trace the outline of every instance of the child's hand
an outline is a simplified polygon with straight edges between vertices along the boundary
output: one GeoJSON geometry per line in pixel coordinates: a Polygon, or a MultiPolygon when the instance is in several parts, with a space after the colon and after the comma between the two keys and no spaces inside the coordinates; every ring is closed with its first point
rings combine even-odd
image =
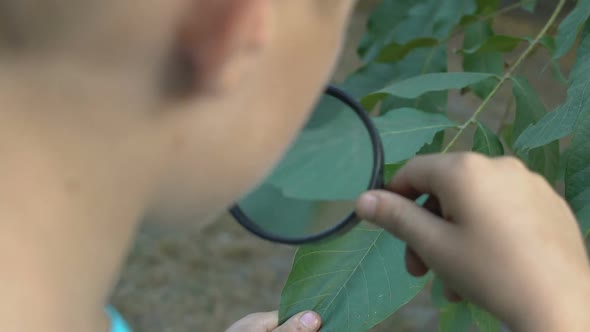
{"type": "Polygon", "coordinates": [[[359,200],[358,211],[361,216],[377,223],[408,243],[406,261],[409,272],[419,277],[431,269],[447,284],[449,291],[483,306],[518,331],[588,331],[590,318],[586,311],[590,304],[590,270],[583,240],[574,216],[567,205],[543,178],[529,171],[522,163],[512,158],[491,159],[477,154],[449,154],[417,157],[400,170],[388,187],[390,191],[379,191],[366,194],[359,200]],[[414,200],[424,193],[432,194],[424,209],[415,204],[414,200]]]}
{"type": "Polygon", "coordinates": [[[315,332],[319,330],[321,323],[320,317],[316,314],[311,312],[306,312],[296,315],[281,326],[278,326],[278,312],[271,312],[267,313],[262,313],[252,314],[244,318],[233,325],[225,332],[307,332],[315,332]]]}

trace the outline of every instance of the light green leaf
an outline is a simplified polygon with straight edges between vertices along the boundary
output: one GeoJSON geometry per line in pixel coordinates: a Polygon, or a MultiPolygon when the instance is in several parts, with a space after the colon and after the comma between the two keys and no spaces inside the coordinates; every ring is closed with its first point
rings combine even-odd
{"type": "MultiPolygon", "coordinates": [[[[472,54],[465,54],[463,61],[463,69],[467,72],[479,72],[500,75],[503,73],[504,67],[503,57],[501,52],[479,52],[472,54]]],[[[465,33],[463,49],[471,49],[483,44],[495,35],[489,22],[479,22],[479,21],[470,25],[465,29],[465,33]]],[[[491,79],[487,80],[475,85],[471,86],[471,89],[479,98],[484,99],[489,95],[496,85],[498,81],[491,79]]]]}
{"type": "Polygon", "coordinates": [[[322,332],[366,331],[389,316],[411,300],[423,287],[425,280],[411,277],[406,271],[404,265],[405,244],[384,231],[366,226],[361,226],[345,236],[329,243],[301,248],[297,253],[291,273],[282,294],[280,309],[280,318],[282,322],[303,310],[314,310],[320,314],[323,320],[322,332]]]}
{"type": "Polygon", "coordinates": [[[554,59],[559,59],[567,54],[577,40],[579,30],[590,15],[590,0],[578,0],[575,8],[561,24],[558,30],[558,35],[556,39],[557,47],[556,53],[554,55],[554,59]]]}
{"type": "Polygon", "coordinates": [[[393,42],[383,48],[380,53],[376,60],[376,61],[381,62],[395,62],[403,59],[413,50],[419,48],[425,48],[434,47],[438,45],[439,41],[433,38],[419,38],[411,41],[405,44],[401,45],[396,42],[393,42]]]}
{"type": "Polygon", "coordinates": [[[407,108],[392,111],[381,117],[374,120],[382,138],[385,149],[385,157],[386,163],[397,163],[408,159],[412,157],[426,144],[431,142],[437,133],[448,128],[456,127],[458,125],[441,114],[429,113],[407,108]]]}
{"type": "Polygon", "coordinates": [[[461,50],[460,53],[467,54],[473,54],[477,53],[482,54],[490,52],[510,52],[520,45],[525,39],[517,37],[505,35],[494,35],[489,38],[484,42],[474,47],[467,49],[461,50]]]}
{"type": "Polygon", "coordinates": [[[538,1],[536,0],[521,0],[522,6],[522,8],[530,12],[535,12],[535,11],[537,4],[538,1]]]}
{"type": "Polygon", "coordinates": [[[584,34],[584,37],[578,51],[578,55],[570,77],[571,84],[568,90],[568,95],[565,103],[556,110],[547,114],[536,124],[527,128],[516,140],[514,147],[519,155],[524,155],[530,150],[553,142],[571,134],[573,131],[579,118],[590,111],[590,25],[584,34]]]}
{"type": "Polygon", "coordinates": [[[452,72],[454,73],[434,73],[426,74],[407,79],[393,84],[362,99],[362,103],[367,106],[373,105],[388,95],[396,96],[401,98],[414,99],[428,92],[443,91],[454,89],[461,89],[471,85],[496,76],[492,74],[479,73],[452,72]]]}
{"type": "Polygon", "coordinates": [[[477,128],[475,133],[473,151],[481,153],[491,157],[504,156],[504,150],[503,146],[501,142],[494,132],[493,132],[483,124],[477,121],[477,128]]]}
{"type": "MultiPolygon", "coordinates": [[[[511,137],[519,137],[528,127],[537,123],[547,113],[546,108],[535,90],[526,78],[517,76],[513,78],[513,92],[516,102],[516,113],[515,120],[511,137]]],[[[530,169],[542,175],[551,183],[555,182],[559,168],[560,153],[558,140],[532,150],[528,153],[518,154],[527,164],[530,169]]]]}
{"type": "Polygon", "coordinates": [[[565,195],[567,200],[579,219],[583,231],[586,235],[589,230],[588,226],[590,214],[590,115],[586,115],[577,127],[566,157],[566,161],[565,182],[566,186],[565,195]]]}

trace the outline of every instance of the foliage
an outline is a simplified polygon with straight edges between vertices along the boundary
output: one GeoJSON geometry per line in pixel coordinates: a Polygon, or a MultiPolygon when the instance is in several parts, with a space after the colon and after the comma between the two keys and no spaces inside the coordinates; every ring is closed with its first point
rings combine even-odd
{"type": "MultiPolygon", "coordinates": [[[[386,179],[391,177],[405,161],[419,153],[451,151],[470,128],[475,128],[472,150],[491,156],[513,154],[523,159],[531,169],[541,174],[553,184],[557,181],[560,165],[565,165],[566,198],[576,213],[585,234],[590,230],[590,24],[586,25],[590,12],[590,0],[578,0],[574,9],[565,14],[565,0],[556,1],[556,9],[537,36],[496,35],[493,22],[498,15],[517,8],[535,12],[537,1],[525,0],[508,8],[500,8],[500,0],[382,0],[369,19],[367,32],[357,51],[366,65],[350,75],[340,87],[351,93],[376,115],[374,121],[382,136],[386,155],[386,179]],[[531,83],[518,69],[541,47],[550,53],[554,69],[559,66],[557,61],[574,48],[578,58],[568,79],[564,80],[568,90],[566,101],[554,111],[549,112],[531,83]],[[505,123],[497,132],[479,118],[488,109],[491,101],[505,85],[511,85],[514,98],[514,123],[505,123]],[[448,91],[456,89],[477,96],[482,103],[464,123],[459,124],[447,118],[448,91]],[[462,58],[463,72],[448,72],[447,61],[450,50],[462,58]],[[463,37],[462,50],[451,50],[449,40],[463,37]],[[517,59],[510,63],[506,62],[508,52],[517,59]],[[571,136],[571,146],[560,140],[571,136]],[[559,151],[563,149],[569,149],[563,158],[559,151]],[[582,40],[576,45],[578,34],[582,40]]],[[[378,324],[411,300],[427,283],[427,279],[414,279],[407,274],[404,264],[403,243],[381,230],[364,225],[333,241],[301,248],[296,255],[292,271],[283,293],[280,311],[282,321],[301,310],[312,309],[323,315],[324,331],[363,332],[378,324]]],[[[313,149],[324,149],[326,158],[335,158],[346,153],[349,143],[333,136],[335,128],[347,125],[334,118],[317,128],[306,131],[296,146],[288,167],[275,174],[272,181],[287,197],[306,200],[338,196],[350,198],[343,188],[322,188],[299,184],[307,167],[315,167],[305,156],[311,144],[304,140],[314,138],[313,149]],[[320,144],[314,134],[323,137],[320,144]]],[[[499,331],[501,324],[489,314],[468,303],[450,304],[442,300],[440,281],[434,280],[433,297],[441,312],[440,331],[460,332],[476,326],[483,331],[499,331]]],[[[333,169],[332,176],[342,176],[343,170],[333,169]]]]}

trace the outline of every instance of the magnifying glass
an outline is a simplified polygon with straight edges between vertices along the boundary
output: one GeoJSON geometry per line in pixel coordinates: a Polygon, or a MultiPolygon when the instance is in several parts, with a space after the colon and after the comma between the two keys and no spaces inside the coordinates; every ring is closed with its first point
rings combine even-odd
{"type": "Polygon", "coordinates": [[[238,202],[230,211],[234,218],[249,231],[259,237],[273,242],[292,245],[300,245],[314,243],[344,234],[358,224],[360,220],[354,212],[356,199],[365,191],[383,187],[384,154],[381,139],[367,111],[352,97],[338,88],[329,86],[316,107],[304,129],[273,173],[255,189],[238,202]]]}

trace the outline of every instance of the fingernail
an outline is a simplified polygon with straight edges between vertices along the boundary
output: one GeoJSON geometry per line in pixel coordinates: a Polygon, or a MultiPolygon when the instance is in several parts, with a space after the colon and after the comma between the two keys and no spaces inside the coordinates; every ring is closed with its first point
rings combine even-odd
{"type": "Polygon", "coordinates": [[[367,193],[362,195],[359,201],[359,213],[361,217],[368,219],[374,218],[377,209],[378,199],[376,195],[369,193],[367,193]]]}
{"type": "Polygon", "coordinates": [[[316,314],[315,314],[311,312],[307,312],[301,316],[300,321],[305,327],[311,330],[315,331],[319,326],[319,320],[316,314]]]}

